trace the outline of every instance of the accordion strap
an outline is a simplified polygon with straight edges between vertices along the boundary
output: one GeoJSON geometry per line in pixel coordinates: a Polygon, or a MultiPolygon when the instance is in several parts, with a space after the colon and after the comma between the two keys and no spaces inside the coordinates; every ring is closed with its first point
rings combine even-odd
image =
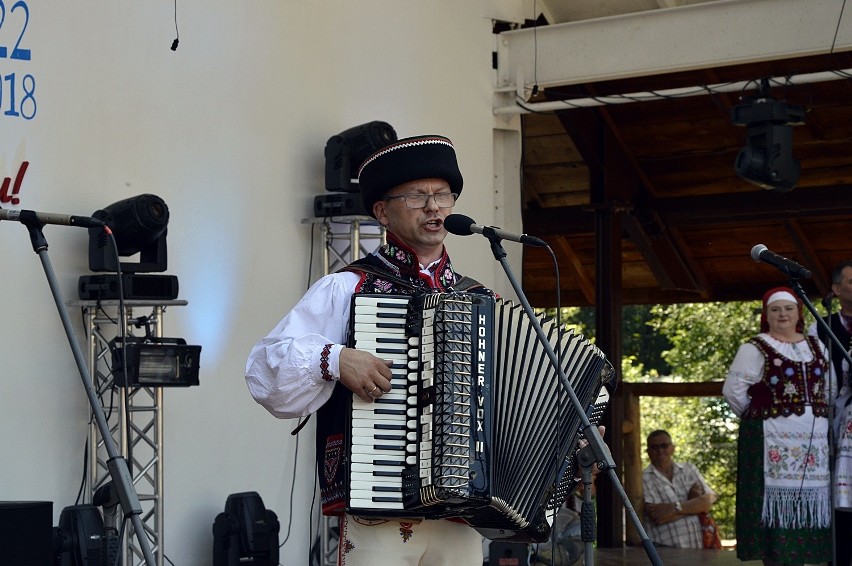
{"type": "Polygon", "coordinates": [[[464,292],[474,290],[484,290],[485,286],[479,282],[474,279],[467,276],[461,276],[461,277],[452,288],[455,291],[464,292]]]}

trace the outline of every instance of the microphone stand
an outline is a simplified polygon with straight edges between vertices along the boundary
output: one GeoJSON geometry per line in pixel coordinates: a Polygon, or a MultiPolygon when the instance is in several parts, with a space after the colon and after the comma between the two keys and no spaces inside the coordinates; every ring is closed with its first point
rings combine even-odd
{"type": "MultiPolygon", "coordinates": [[[[829,454],[830,488],[831,533],[832,547],[832,563],[836,564],[835,550],[836,546],[835,517],[835,478],[836,470],[834,440],[834,422],[835,414],[833,402],[828,402],[828,442],[829,454]]],[[[823,329],[833,345],[836,345],[852,368],[852,357],[834,333],[827,321],[820,316],[812,302],[808,298],[798,280],[794,277],[790,282],[790,286],[799,298],[816,319],[816,324],[823,329]]],[[[834,349],[831,345],[827,345],[829,357],[829,378],[830,370],[834,369],[830,357],[834,349]]],[[[829,379],[829,388],[834,389],[834,380],[829,379]]],[[[830,317],[830,309],[827,309],[830,317]]]]}
{"type": "MultiPolygon", "coordinates": [[[[534,312],[506,260],[507,254],[501,243],[501,238],[492,227],[484,227],[482,234],[489,239],[494,257],[501,264],[539,340],[553,367],[557,370],[560,381],[567,392],[572,405],[580,417],[582,424],[582,432],[589,445],[585,447],[591,454],[583,455],[583,460],[597,462],[602,471],[606,470],[612,484],[617,490],[627,512],[638,532],[647,555],[654,566],[663,566],[656,549],[644,529],[639,518],[627,496],[615,470],[615,463],[597,428],[591,424],[570,382],[564,373],[557,357],[534,312]]],[[[586,541],[586,564],[590,558],[592,545],[591,541],[586,541]]],[[[591,497],[590,484],[584,495],[584,508],[586,507],[585,497],[591,497]]]]}
{"type": "Polygon", "coordinates": [[[594,564],[593,557],[594,548],[593,543],[595,539],[595,511],[592,501],[593,474],[592,469],[598,463],[595,459],[595,453],[591,450],[589,445],[586,445],[577,452],[576,457],[577,462],[581,470],[583,487],[584,486],[580,517],[581,521],[581,539],[584,544],[584,566],[591,566],[594,564]]]}
{"type": "Polygon", "coordinates": [[[126,517],[129,516],[134,529],[147,566],[156,566],[156,562],[148,543],[140,516],[142,512],[140,500],[133,487],[128,464],[118,451],[109,429],[102,407],[98,401],[82,351],[76,337],[47,251],[48,245],[42,231],[43,224],[35,219],[21,219],[21,223],[25,224],[28,229],[34,252],[40,257],[47,279],[92,410],[92,413],[101,435],[108,455],[107,465],[113,484],[117,490],[120,503],[126,517]]]}

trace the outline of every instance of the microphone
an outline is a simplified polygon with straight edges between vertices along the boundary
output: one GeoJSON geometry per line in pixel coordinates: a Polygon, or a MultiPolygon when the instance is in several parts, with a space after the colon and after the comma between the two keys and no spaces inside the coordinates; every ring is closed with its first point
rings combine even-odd
{"type": "Polygon", "coordinates": [[[28,210],[13,210],[0,208],[0,221],[4,220],[17,221],[22,223],[35,222],[42,225],[49,224],[84,227],[85,228],[98,228],[106,226],[105,222],[92,217],[39,212],[28,210]]]}
{"type": "Polygon", "coordinates": [[[479,225],[470,217],[460,214],[450,214],[444,220],[444,226],[448,232],[461,236],[466,236],[475,233],[481,234],[487,237],[495,236],[499,238],[516,242],[527,245],[539,247],[548,247],[547,243],[538,238],[524,234],[517,234],[506,231],[500,228],[479,225]]]}
{"type": "Polygon", "coordinates": [[[751,256],[754,261],[766,263],[775,267],[792,278],[810,278],[812,274],[810,270],[791,260],[772,252],[763,244],[758,244],[753,247],[751,251],[751,256]]]}
{"type": "Polygon", "coordinates": [[[829,311],[833,299],[835,295],[832,291],[829,291],[827,295],[822,299],[822,304],[827,311],[829,311]]]}

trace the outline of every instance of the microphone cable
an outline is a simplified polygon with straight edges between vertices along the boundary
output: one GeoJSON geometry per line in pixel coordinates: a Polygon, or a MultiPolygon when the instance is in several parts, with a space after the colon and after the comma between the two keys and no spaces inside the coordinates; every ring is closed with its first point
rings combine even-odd
{"type": "MultiPolygon", "coordinates": [[[[549,245],[544,245],[551,257],[554,268],[554,273],[556,284],[556,310],[557,338],[554,350],[557,359],[556,380],[560,380],[559,375],[562,369],[562,340],[564,332],[561,309],[561,280],[558,261],[554,251],[549,245]]],[[[559,496],[558,489],[561,482],[559,472],[563,467],[563,462],[554,459],[555,479],[553,486],[554,500],[553,517],[550,536],[551,557],[557,557],[557,520],[560,509],[564,506],[564,502],[556,505],[559,496]]],[[[554,427],[555,438],[553,440],[553,446],[555,457],[559,456],[559,438],[569,438],[569,432],[566,427],[566,423],[560,416],[554,427]]],[[[570,402],[570,399],[562,399],[568,395],[560,391],[557,401],[557,408],[561,408],[563,402],[570,402]]],[[[536,544],[536,555],[538,552],[538,544],[536,544]]],[[[565,499],[572,495],[568,492],[565,499]]],[[[561,410],[556,413],[561,415],[561,410]]],[[[571,459],[576,456],[570,455],[571,459]]],[[[566,473],[570,467],[565,469],[566,473]]]]}
{"type": "Polygon", "coordinates": [[[293,520],[293,502],[295,490],[297,468],[299,449],[299,436],[295,434],[295,440],[296,442],[293,459],[293,475],[291,481],[288,516],[288,526],[286,535],[279,545],[279,550],[283,548],[288,541],[290,537],[293,520]]]}

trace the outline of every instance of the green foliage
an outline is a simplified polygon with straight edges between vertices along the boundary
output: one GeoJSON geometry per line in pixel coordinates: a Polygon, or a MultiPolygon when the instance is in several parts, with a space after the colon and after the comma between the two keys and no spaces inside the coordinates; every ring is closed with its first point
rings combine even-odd
{"type": "MultiPolygon", "coordinates": [[[[739,346],[759,331],[760,301],[740,303],[703,303],[657,306],[626,306],[623,313],[623,352],[621,379],[625,381],[660,381],[695,382],[724,380],[729,366],[739,346]]],[[[676,446],[675,460],[692,462],[701,470],[711,488],[720,496],[712,511],[723,538],[734,538],[737,459],[736,450],[738,422],[723,398],[665,398],[643,397],[640,403],[642,418],[640,425],[644,435],[656,429],[665,429],[670,433],[676,446]]],[[[594,336],[594,313],[592,309],[567,308],[562,311],[562,319],[587,336],[594,336]]],[[[647,454],[643,453],[644,466],[649,464],[647,454]]]]}
{"type": "Polygon", "coordinates": [[[741,303],[697,303],[651,307],[652,318],[649,322],[650,328],[668,338],[672,347],[662,353],[662,357],[671,367],[673,376],[684,381],[710,381],[723,379],[739,345],[759,331],[760,302],[745,302],[741,303]]]}
{"type": "MultiPolygon", "coordinates": [[[[643,432],[661,429],[669,431],[676,446],[675,460],[692,462],[701,470],[711,488],[720,496],[712,511],[723,538],[734,538],[738,421],[723,398],[688,398],[684,399],[643,397],[640,403],[643,432]]],[[[656,306],[651,308],[650,329],[666,337],[671,347],[660,354],[673,370],[667,380],[684,382],[717,381],[723,380],[738,348],[744,341],[758,332],[760,302],[740,303],[704,303],[656,306]]],[[[649,463],[646,453],[643,458],[645,466],[649,463]]]]}
{"type": "MultiPolygon", "coordinates": [[[[623,321],[622,326],[623,347],[624,356],[641,360],[644,366],[651,372],[664,375],[669,373],[670,369],[667,361],[663,359],[662,354],[670,345],[668,339],[665,335],[649,331],[649,324],[654,316],[648,306],[624,306],[622,317],[623,321]]],[[[594,309],[590,307],[566,307],[562,309],[561,318],[567,327],[590,338],[595,338],[595,316],[594,309]]],[[[554,311],[548,313],[553,315],[554,311]]]]}
{"type": "MultiPolygon", "coordinates": [[[[734,538],[734,530],[737,458],[736,447],[737,425],[724,400],[720,398],[683,398],[643,397],[640,402],[642,417],[642,431],[647,433],[657,429],[667,430],[671,435],[676,446],[675,461],[687,461],[695,464],[704,476],[708,484],[719,496],[711,512],[717,522],[722,538],[734,538]]],[[[643,465],[649,465],[647,454],[643,454],[643,465]]]]}

